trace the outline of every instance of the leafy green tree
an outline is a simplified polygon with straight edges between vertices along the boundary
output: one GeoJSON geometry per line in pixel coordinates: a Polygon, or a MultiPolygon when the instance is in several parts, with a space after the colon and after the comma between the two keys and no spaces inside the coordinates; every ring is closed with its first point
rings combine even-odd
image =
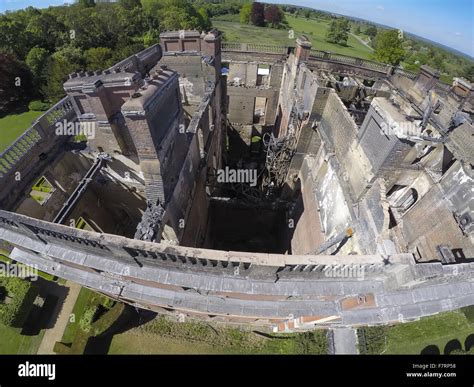
{"type": "Polygon", "coordinates": [[[33,82],[36,88],[40,88],[44,82],[44,78],[43,76],[46,64],[50,54],[46,49],[39,47],[33,47],[29,52],[26,58],[26,63],[30,70],[33,76],[34,81],[33,82]]]}
{"type": "MultiPolygon", "coordinates": [[[[113,54],[112,62],[115,63],[119,62],[129,57],[134,54],[143,50],[146,48],[145,45],[140,42],[135,43],[130,45],[117,47],[114,51],[113,54]]],[[[151,44],[156,44],[157,40],[156,40],[151,44]]]]}
{"type": "Polygon", "coordinates": [[[377,34],[375,44],[375,56],[378,61],[394,65],[398,65],[405,55],[405,52],[402,46],[402,41],[399,37],[398,31],[393,29],[394,30],[387,30],[381,31],[377,34]]]}
{"type": "Polygon", "coordinates": [[[61,58],[65,61],[69,62],[76,69],[80,69],[85,67],[85,61],[83,51],[79,48],[72,45],[68,45],[63,47],[55,52],[53,56],[57,58],[61,58]]]}
{"type": "Polygon", "coordinates": [[[201,7],[198,9],[198,13],[202,20],[202,26],[203,26],[205,31],[207,31],[211,29],[212,28],[212,24],[207,10],[203,7],[201,7]]]}
{"type": "Polygon", "coordinates": [[[87,65],[87,69],[92,71],[99,70],[103,70],[113,65],[112,60],[113,55],[113,51],[109,48],[103,47],[99,47],[95,48],[88,49],[85,53],[85,58],[87,65]]]}
{"type": "Polygon", "coordinates": [[[141,7],[141,1],[139,0],[119,0],[119,4],[124,8],[128,10],[131,10],[135,8],[136,7],[141,7]]]}
{"type": "Polygon", "coordinates": [[[0,51],[0,113],[5,113],[9,108],[23,104],[34,95],[33,91],[32,78],[31,74],[26,64],[18,60],[16,56],[10,53],[0,51]]]}
{"type": "Polygon", "coordinates": [[[66,43],[67,36],[68,32],[66,26],[62,23],[52,14],[47,11],[43,11],[43,12],[31,18],[26,30],[31,38],[34,45],[44,48],[52,52],[58,47],[66,43]]]}
{"type": "MultiPolygon", "coordinates": [[[[159,32],[158,30],[150,29],[150,30],[146,32],[143,36],[143,43],[145,47],[149,47],[159,42],[159,32]]],[[[130,55],[131,55],[134,53],[132,52],[130,55]]]]}
{"type": "Polygon", "coordinates": [[[94,0],[77,0],[77,2],[80,6],[85,7],[94,7],[96,5],[94,0]]]}
{"type": "Polygon", "coordinates": [[[164,1],[160,0],[141,0],[141,4],[146,13],[150,15],[155,15],[165,6],[164,1]]]}
{"type": "Polygon", "coordinates": [[[26,30],[26,23],[18,18],[16,14],[11,15],[0,15],[0,46],[4,50],[14,54],[21,59],[24,59],[31,46],[31,39],[28,32],[26,30]]]}
{"type": "Polygon", "coordinates": [[[348,35],[349,37],[350,25],[349,20],[344,18],[340,18],[336,19],[333,19],[330,24],[329,28],[326,35],[326,40],[331,43],[342,45],[347,45],[348,35]]]}
{"type": "Polygon", "coordinates": [[[241,8],[239,13],[240,15],[240,23],[245,24],[249,24],[250,22],[250,17],[251,13],[252,5],[251,3],[245,3],[241,8]]]}
{"type": "Polygon", "coordinates": [[[377,34],[378,30],[377,29],[374,25],[369,25],[365,31],[365,34],[371,38],[375,38],[377,34]]]}
{"type": "Polygon", "coordinates": [[[57,102],[65,95],[63,84],[66,80],[69,74],[78,69],[74,64],[67,60],[65,54],[54,53],[48,60],[45,70],[44,75],[46,82],[41,89],[41,91],[46,101],[57,102]]]}
{"type": "Polygon", "coordinates": [[[467,79],[472,82],[474,82],[474,65],[472,64],[467,66],[463,69],[462,75],[467,79]]]}
{"type": "Polygon", "coordinates": [[[208,29],[205,22],[202,17],[192,5],[192,4],[187,1],[175,1],[171,3],[176,5],[168,6],[162,10],[162,17],[161,28],[164,30],[179,30],[183,29],[188,30],[194,29],[203,30],[208,29]]]}

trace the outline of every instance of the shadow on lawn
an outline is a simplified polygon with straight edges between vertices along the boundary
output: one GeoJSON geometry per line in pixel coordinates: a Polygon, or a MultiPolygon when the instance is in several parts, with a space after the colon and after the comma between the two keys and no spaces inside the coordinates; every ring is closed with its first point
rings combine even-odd
{"type": "Polygon", "coordinates": [[[114,335],[122,333],[146,323],[152,320],[156,317],[156,313],[149,311],[136,309],[129,305],[126,305],[124,310],[115,322],[105,332],[98,336],[94,336],[89,338],[84,350],[84,354],[107,354],[109,350],[114,335]]]}
{"type": "MultiPolygon", "coordinates": [[[[444,349],[443,354],[446,355],[452,354],[453,352],[460,353],[466,353],[470,351],[474,346],[474,334],[470,334],[472,335],[467,336],[464,342],[464,348],[460,341],[457,339],[450,340],[445,346],[444,349]]],[[[436,345],[427,345],[419,354],[426,355],[437,355],[441,354],[440,348],[436,345]]]]}

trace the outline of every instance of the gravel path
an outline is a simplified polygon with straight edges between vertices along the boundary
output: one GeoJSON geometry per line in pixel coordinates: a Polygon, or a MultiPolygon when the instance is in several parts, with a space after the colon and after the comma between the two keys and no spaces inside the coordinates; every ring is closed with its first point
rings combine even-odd
{"type": "Polygon", "coordinates": [[[42,341],[38,350],[38,354],[54,354],[53,348],[55,343],[61,340],[79,294],[81,286],[72,282],[65,282],[67,283],[63,286],[69,289],[68,293],[62,304],[58,303],[59,304],[55,307],[60,309],[59,314],[53,327],[46,330],[42,341]]]}

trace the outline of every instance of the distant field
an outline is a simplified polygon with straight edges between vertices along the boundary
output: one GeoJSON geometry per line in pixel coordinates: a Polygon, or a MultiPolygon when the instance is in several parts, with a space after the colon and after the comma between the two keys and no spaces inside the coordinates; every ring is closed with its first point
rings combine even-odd
{"type": "Polygon", "coordinates": [[[33,111],[29,111],[24,113],[18,114],[12,114],[0,119],[0,153],[7,147],[15,141],[23,132],[31,126],[33,121],[40,116],[44,112],[33,111]]]}
{"type": "Polygon", "coordinates": [[[365,59],[373,59],[372,51],[350,34],[347,47],[336,45],[325,41],[326,34],[328,27],[328,23],[322,20],[308,19],[285,15],[290,27],[294,32],[294,38],[290,39],[288,29],[276,29],[265,27],[257,27],[236,22],[213,20],[213,26],[217,28],[224,33],[224,40],[231,42],[259,43],[291,46],[295,46],[295,39],[302,34],[305,33],[313,45],[313,49],[328,51],[344,55],[348,55],[365,59]]]}

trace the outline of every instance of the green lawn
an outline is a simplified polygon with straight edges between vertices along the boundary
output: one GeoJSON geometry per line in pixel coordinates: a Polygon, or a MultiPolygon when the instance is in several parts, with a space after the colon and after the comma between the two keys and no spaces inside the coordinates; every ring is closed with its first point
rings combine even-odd
{"type": "Polygon", "coordinates": [[[303,352],[297,341],[290,339],[270,339],[262,345],[254,348],[226,345],[219,346],[200,342],[177,339],[159,335],[147,333],[143,333],[136,329],[133,329],[124,333],[114,336],[109,350],[109,354],[307,354],[319,354],[319,352],[303,352]]]}
{"type": "MultiPolygon", "coordinates": [[[[0,354],[36,354],[44,334],[44,330],[41,330],[40,334],[36,336],[25,336],[21,335],[21,328],[16,328],[8,327],[0,323],[0,354]]],[[[8,257],[8,252],[4,250],[0,250],[0,262],[9,263],[12,261],[8,257]]]]}
{"type": "Polygon", "coordinates": [[[8,327],[0,323],[0,354],[36,354],[41,343],[44,334],[44,330],[41,330],[39,335],[35,336],[25,336],[21,335],[21,328],[16,328],[8,327]]]}
{"type": "MultiPolygon", "coordinates": [[[[424,318],[419,321],[395,325],[389,328],[386,337],[386,345],[385,350],[381,353],[388,354],[420,354],[423,349],[431,345],[436,345],[443,354],[446,345],[450,340],[458,339],[464,349],[464,340],[470,335],[474,334],[474,323],[469,322],[464,314],[460,311],[452,311],[429,317],[424,318]]],[[[370,330],[375,328],[365,328],[370,330]]]]}
{"type": "Polygon", "coordinates": [[[199,343],[189,343],[157,335],[139,333],[135,329],[127,332],[114,336],[109,350],[109,354],[222,354],[227,353],[223,349],[210,345],[199,343]]]}
{"type": "Polygon", "coordinates": [[[320,330],[298,334],[289,334],[271,335],[271,337],[265,337],[254,332],[220,326],[211,326],[203,322],[196,322],[176,323],[160,317],[142,326],[114,336],[108,354],[323,354],[327,353],[326,331],[320,330]]]}
{"type": "Polygon", "coordinates": [[[0,118],[0,152],[2,151],[16,140],[25,130],[29,128],[36,119],[44,113],[39,111],[29,111],[24,113],[18,114],[13,114],[0,118]]]}
{"type": "Polygon", "coordinates": [[[308,19],[287,15],[285,15],[290,27],[294,32],[294,38],[289,38],[289,29],[274,29],[266,27],[258,27],[227,21],[213,20],[213,26],[223,32],[225,40],[231,42],[257,43],[283,45],[288,46],[295,46],[295,39],[304,33],[313,44],[313,49],[333,52],[335,53],[368,59],[373,59],[372,51],[350,34],[346,47],[326,42],[325,38],[328,27],[328,23],[322,20],[308,19]]]}
{"type": "Polygon", "coordinates": [[[79,327],[79,322],[82,315],[88,306],[91,299],[96,293],[86,288],[82,288],[79,294],[72,312],[74,316],[74,322],[69,322],[65,330],[61,341],[64,343],[71,343],[73,340],[79,327]]]}

